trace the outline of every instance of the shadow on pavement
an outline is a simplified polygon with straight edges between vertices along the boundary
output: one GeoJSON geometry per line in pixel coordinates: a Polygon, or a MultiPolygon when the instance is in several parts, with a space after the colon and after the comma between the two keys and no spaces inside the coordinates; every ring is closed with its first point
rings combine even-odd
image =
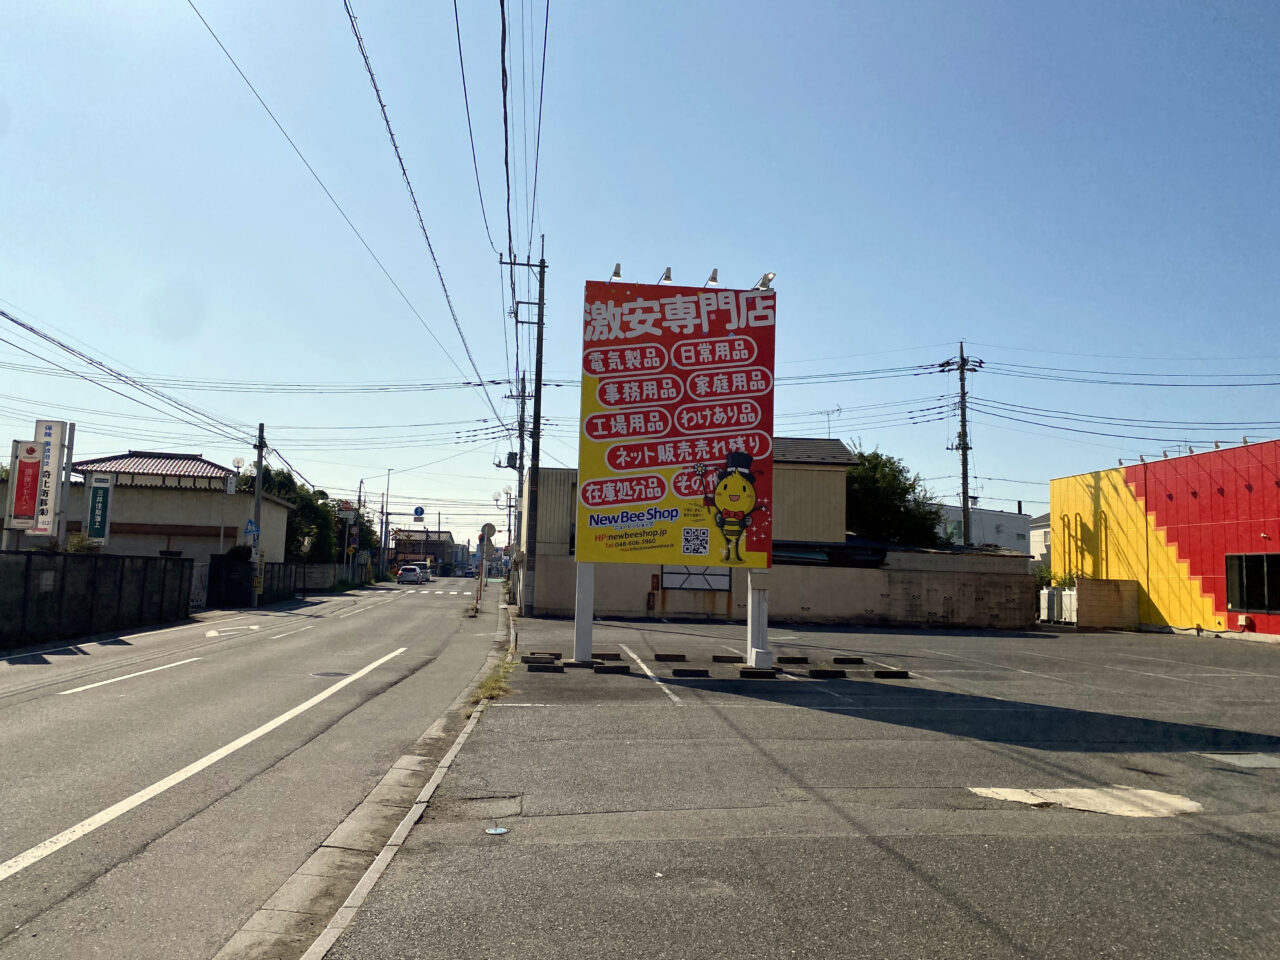
{"type": "MultiPolygon", "coordinates": [[[[795,683],[779,680],[688,679],[662,677],[660,681],[670,687],[726,694],[989,742],[1075,752],[1172,752],[1214,750],[1247,750],[1280,751],[1280,736],[1202,725],[1173,722],[965,694],[849,679],[795,683]]],[[[645,676],[632,675],[634,679],[650,682],[645,676]]]]}

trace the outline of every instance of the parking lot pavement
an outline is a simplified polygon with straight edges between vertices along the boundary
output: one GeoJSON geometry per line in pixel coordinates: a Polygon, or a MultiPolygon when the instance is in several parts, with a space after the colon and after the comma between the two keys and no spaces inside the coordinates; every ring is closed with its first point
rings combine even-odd
{"type": "MultiPolygon", "coordinates": [[[[745,652],[745,627],[716,624],[598,622],[592,648],[629,672],[605,675],[581,668],[512,674],[513,694],[489,705],[430,806],[330,957],[1030,957],[1275,957],[1280,924],[1273,893],[1280,875],[1280,647],[1160,635],[867,631],[779,627],[770,631],[774,654],[792,659],[774,679],[741,679],[738,665],[714,659],[745,652]],[[813,679],[808,670],[846,669],[844,678],[813,679]],[[907,679],[876,678],[875,670],[904,670],[907,679]]],[[[520,652],[572,653],[572,623],[521,621],[520,652]]]]}

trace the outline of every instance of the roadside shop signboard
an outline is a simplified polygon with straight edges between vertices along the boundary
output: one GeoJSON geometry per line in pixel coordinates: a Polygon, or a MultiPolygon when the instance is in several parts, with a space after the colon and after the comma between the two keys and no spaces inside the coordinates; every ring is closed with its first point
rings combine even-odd
{"type": "Polygon", "coordinates": [[[114,482],[114,474],[93,474],[88,478],[87,495],[86,530],[89,543],[93,545],[102,546],[106,544],[109,536],[110,520],[110,504],[114,482]]]}
{"type": "Polygon", "coordinates": [[[35,518],[27,533],[34,536],[57,537],[57,514],[61,492],[61,480],[66,422],[57,421],[37,420],[36,425],[35,445],[39,448],[40,460],[37,488],[37,502],[35,518]]]}
{"type": "Polygon", "coordinates": [[[770,289],[741,290],[588,281],[584,292],[583,357],[575,552],[579,562],[706,565],[764,569],[772,564],[773,396],[776,292],[770,289]]]}
{"type": "Polygon", "coordinates": [[[37,510],[42,447],[33,440],[14,440],[12,447],[9,499],[6,514],[6,525],[11,529],[29,530],[34,524],[37,510]]]}

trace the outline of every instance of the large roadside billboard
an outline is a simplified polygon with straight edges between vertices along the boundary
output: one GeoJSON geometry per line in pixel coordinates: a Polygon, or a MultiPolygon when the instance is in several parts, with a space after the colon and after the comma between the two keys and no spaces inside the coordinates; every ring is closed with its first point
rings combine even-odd
{"type": "Polygon", "coordinates": [[[740,290],[588,281],[584,297],[582,387],[575,548],[579,562],[706,565],[763,568],[771,565],[775,290],[740,290]]]}

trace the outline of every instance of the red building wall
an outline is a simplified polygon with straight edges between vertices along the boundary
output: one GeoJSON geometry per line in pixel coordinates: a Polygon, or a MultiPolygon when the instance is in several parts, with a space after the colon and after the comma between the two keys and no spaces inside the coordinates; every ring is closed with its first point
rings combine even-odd
{"type": "MultiPolygon", "coordinates": [[[[1125,468],[1126,481],[1189,568],[1190,575],[1201,579],[1204,591],[1214,598],[1216,611],[1229,617],[1228,628],[1235,629],[1237,613],[1227,611],[1226,555],[1280,552],[1280,441],[1271,441],[1133,465],[1125,468]]],[[[1280,635],[1280,613],[1249,613],[1258,632],[1280,635]]]]}

